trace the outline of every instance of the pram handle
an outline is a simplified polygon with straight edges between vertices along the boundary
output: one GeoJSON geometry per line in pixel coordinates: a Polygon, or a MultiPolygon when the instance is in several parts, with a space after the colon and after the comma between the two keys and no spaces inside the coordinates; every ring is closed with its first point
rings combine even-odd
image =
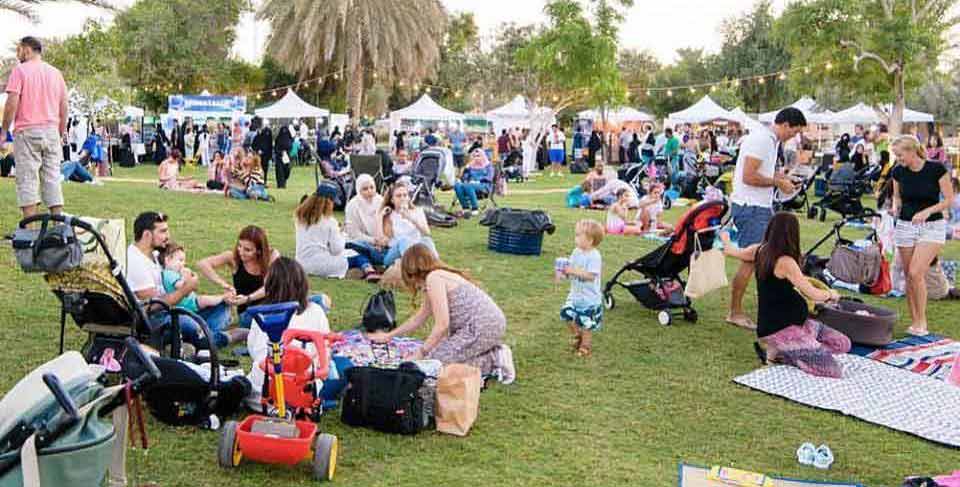
{"type": "Polygon", "coordinates": [[[63,387],[57,376],[52,373],[47,373],[42,376],[43,381],[67,416],[64,422],[68,426],[79,419],[79,411],[74,401],[63,387]]]}
{"type": "Polygon", "coordinates": [[[135,391],[142,383],[152,382],[160,379],[161,373],[153,360],[140,346],[139,342],[134,337],[127,337],[125,340],[126,349],[129,353],[133,353],[135,358],[144,366],[145,370],[144,374],[134,380],[132,385],[135,391]]]}
{"type": "Polygon", "coordinates": [[[93,226],[84,221],[72,216],[67,216],[60,214],[38,214],[23,219],[18,223],[19,228],[25,228],[29,225],[35,222],[39,222],[46,223],[51,221],[58,222],[81,228],[89,232],[94,232],[93,226]]]}
{"type": "MultiPolygon", "coordinates": [[[[170,322],[172,334],[172,358],[180,359],[181,340],[179,320],[180,316],[184,315],[189,317],[198,325],[207,341],[208,349],[210,354],[211,376],[211,394],[215,394],[219,387],[220,380],[219,367],[220,364],[217,347],[214,336],[206,322],[201,316],[189,310],[179,307],[172,307],[163,301],[155,298],[148,301],[148,306],[157,306],[170,314],[171,318],[170,322]]],[[[161,336],[161,346],[162,344],[162,334],[161,336]]]]}

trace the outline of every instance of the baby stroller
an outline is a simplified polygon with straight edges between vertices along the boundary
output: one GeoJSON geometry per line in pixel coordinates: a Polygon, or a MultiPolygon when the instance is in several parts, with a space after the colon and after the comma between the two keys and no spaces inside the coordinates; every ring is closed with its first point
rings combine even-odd
{"type": "MultiPolygon", "coordinates": [[[[641,197],[646,194],[645,181],[648,177],[648,165],[641,163],[635,163],[626,165],[618,169],[618,179],[628,183],[637,193],[641,197]]],[[[664,194],[662,198],[662,203],[665,210],[671,209],[672,205],[672,200],[664,194]]],[[[663,182],[667,187],[665,173],[660,172],[660,170],[656,170],[657,177],[654,182],[663,182]]]]}
{"type": "MultiPolygon", "coordinates": [[[[19,222],[19,229],[25,229],[33,223],[40,223],[43,229],[55,224],[71,225],[84,251],[81,265],[74,269],[58,273],[48,273],[44,277],[61,304],[59,353],[63,355],[66,321],[68,314],[80,329],[89,335],[81,351],[88,363],[98,363],[106,350],[117,357],[124,356],[126,337],[132,336],[158,349],[162,348],[164,330],[151,330],[146,313],[130,288],[110,248],[123,252],[125,242],[122,225],[111,227],[110,220],[84,219],[48,214],[27,217],[19,222]],[[102,232],[110,230],[110,245],[102,232]]],[[[44,232],[42,229],[34,245],[41,246],[44,232]]]]}
{"type": "Polygon", "coordinates": [[[162,301],[152,300],[149,305],[161,307],[171,314],[174,331],[169,357],[153,357],[162,377],[144,389],[144,398],[151,413],[161,422],[175,426],[201,426],[215,429],[219,426],[221,418],[233,415],[240,409],[244,399],[251,392],[251,385],[248,379],[240,373],[229,374],[222,369],[218,351],[206,322],[197,314],[181,308],[171,308],[162,301]],[[209,356],[201,356],[197,361],[207,363],[199,364],[184,360],[179,355],[179,331],[177,324],[179,315],[187,315],[196,322],[209,343],[209,356]]]}
{"type": "Polygon", "coordinates": [[[834,224],[828,233],[811,247],[803,256],[803,273],[820,281],[831,284],[838,280],[857,286],[860,292],[866,294],[886,294],[890,289],[889,268],[887,268],[876,230],[870,227],[864,227],[868,232],[864,240],[870,243],[869,247],[857,246],[841,234],[842,229],[859,223],[863,220],[881,216],[872,210],[867,208],[863,213],[845,218],[834,224]],[[836,242],[829,258],[814,255],[818,248],[832,238],[836,242]]]}
{"type": "MultiPolygon", "coordinates": [[[[315,171],[315,187],[320,187],[321,181],[334,185],[337,189],[337,195],[334,201],[334,208],[338,211],[343,211],[351,198],[353,197],[355,190],[354,176],[352,171],[337,177],[328,178],[325,176],[321,180],[320,169],[320,162],[316,161],[314,165],[315,171]]],[[[335,159],[330,160],[330,163],[335,170],[339,171],[345,168],[351,169],[349,159],[335,159]]],[[[305,199],[308,195],[304,195],[301,200],[305,199]]]]}
{"type": "Polygon", "coordinates": [[[848,216],[862,214],[864,210],[861,200],[862,195],[870,190],[870,182],[863,177],[869,168],[865,168],[859,172],[855,171],[853,163],[845,163],[827,175],[827,190],[824,196],[810,207],[807,213],[808,218],[814,218],[819,210],[819,221],[825,221],[827,210],[838,212],[845,220],[848,216]]]}
{"type": "Polygon", "coordinates": [[[615,307],[614,286],[620,286],[626,289],[642,304],[649,309],[658,311],[657,318],[660,324],[666,326],[671,324],[674,310],[681,309],[684,320],[696,323],[698,316],[691,300],[684,295],[685,281],[680,277],[680,273],[689,267],[690,259],[695,247],[694,239],[698,237],[702,248],[711,248],[718,229],[728,210],[727,201],[707,201],[693,207],[683,215],[670,239],[658,248],[644,256],[626,264],[606,284],[604,290],[604,305],[609,311],[615,307]],[[621,276],[629,271],[640,273],[646,279],[631,281],[621,281],[621,276]]]}
{"type": "Polygon", "coordinates": [[[800,166],[791,173],[796,188],[792,194],[784,194],[777,188],[774,189],[774,205],[777,211],[784,210],[790,210],[795,211],[804,210],[809,214],[811,207],[809,201],[808,193],[821,171],[821,167],[800,166]]]}
{"type": "MultiPolygon", "coordinates": [[[[105,368],[98,365],[88,365],[81,354],[75,351],[67,352],[39,367],[18,382],[0,401],[0,487],[34,486],[102,486],[109,475],[109,486],[126,485],[125,458],[129,412],[126,407],[144,385],[159,377],[159,372],[132,337],[127,337],[124,361],[131,365],[124,370],[137,368],[144,373],[130,378],[123,384],[106,388],[100,381],[105,368]]],[[[138,422],[142,436],[143,422],[138,422]]]]}
{"type": "Polygon", "coordinates": [[[412,186],[411,195],[411,200],[417,206],[433,206],[436,202],[433,192],[435,189],[440,187],[440,175],[442,171],[444,162],[441,153],[433,151],[423,151],[414,165],[410,178],[412,186]]]}

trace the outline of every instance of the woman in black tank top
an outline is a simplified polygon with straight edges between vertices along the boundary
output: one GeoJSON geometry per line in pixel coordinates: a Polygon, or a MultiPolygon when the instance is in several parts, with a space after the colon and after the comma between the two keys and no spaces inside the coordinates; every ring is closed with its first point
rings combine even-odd
{"type": "Polygon", "coordinates": [[[806,298],[818,302],[838,301],[840,296],[835,290],[821,290],[812,285],[800,269],[799,224],[794,213],[780,212],[775,215],[768,224],[763,242],[743,249],[731,247],[729,236],[725,231],[721,234],[726,254],[748,262],[754,262],[758,296],[758,309],[757,332],[759,341],[766,349],[767,361],[793,365],[808,373],[819,376],[840,378],[842,371],[832,354],[849,352],[851,344],[846,336],[809,317],[806,298]]]}

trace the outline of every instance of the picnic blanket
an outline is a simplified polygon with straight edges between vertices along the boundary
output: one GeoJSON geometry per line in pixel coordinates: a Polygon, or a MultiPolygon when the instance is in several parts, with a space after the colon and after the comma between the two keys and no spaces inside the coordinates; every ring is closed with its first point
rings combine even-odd
{"type": "Polygon", "coordinates": [[[941,444],[960,447],[960,407],[960,389],[938,380],[912,373],[852,354],[843,354],[836,357],[843,370],[843,379],[822,378],[806,374],[796,367],[786,366],[766,367],[733,379],[735,383],[809,406],[842,413],[869,422],[914,435],[941,444]]]}
{"type": "Polygon", "coordinates": [[[933,334],[922,337],[911,336],[880,347],[875,347],[859,345],[853,347],[851,353],[915,373],[927,376],[944,382],[951,372],[953,363],[960,352],[960,343],[953,339],[933,334]]]}
{"type": "Polygon", "coordinates": [[[343,340],[334,344],[332,348],[332,355],[348,358],[354,366],[366,366],[375,365],[382,368],[397,367],[410,356],[422,347],[422,342],[413,338],[401,337],[395,338],[386,344],[374,343],[365,338],[361,330],[351,330],[341,333],[343,340]]]}
{"type": "MultiPolygon", "coordinates": [[[[681,463],[679,468],[678,487],[729,487],[729,484],[719,482],[707,479],[711,468],[681,463]]],[[[829,487],[863,487],[861,483],[853,483],[814,481],[809,481],[779,477],[769,476],[772,481],[772,487],[799,487],[808,486],[829,487]]]]}

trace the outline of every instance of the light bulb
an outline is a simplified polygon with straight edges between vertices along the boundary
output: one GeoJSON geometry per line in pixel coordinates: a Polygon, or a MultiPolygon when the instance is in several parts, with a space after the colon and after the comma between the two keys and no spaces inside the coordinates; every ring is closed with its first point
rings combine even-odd
{"type": "Polygon", "coordinates": [[[672,98],[673,94],[672,90],[667,89],[669,90],[667,90],[667,96],[672,98]]]}
{"type": "Polygon", "coordinates": [[[765,82],[765,78],[761,77],[758,79],[758,83],[760,84],[764,84],[765,82]]]}

